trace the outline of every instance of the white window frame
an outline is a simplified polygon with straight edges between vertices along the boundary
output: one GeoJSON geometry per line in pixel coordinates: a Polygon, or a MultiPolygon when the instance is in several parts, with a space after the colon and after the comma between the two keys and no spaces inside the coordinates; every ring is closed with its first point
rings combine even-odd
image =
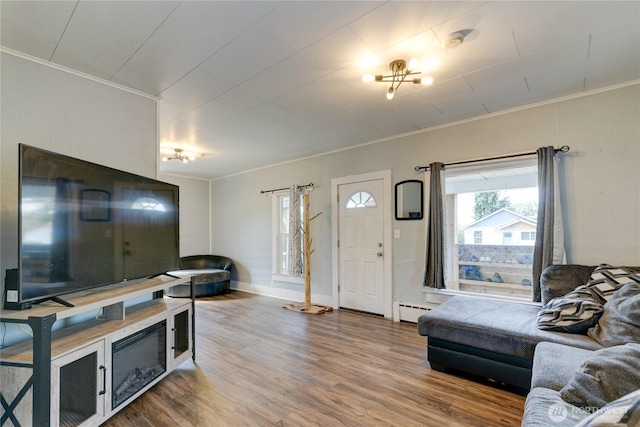
{"type": "MultiPolygon", "coordinates": [[[[282,262],[280,247],[279,243],[281,238],[280,227],[280,201],[283,196],[289,196],[289,189],[286,190],[276,191],[272,193],[272,270],[271,279],[274,284],[278,282],[300,285],[304,285],[305,281],[304,275],[300,276],[294,276],[284,272],[280,272],[280,266],[282,262]]],[[[300,195],[301,199],[305,192],[313,191],[313,188],[300,189],[300,195]]]]}
{"type": "MultiPolygon", "coordinates": [[[[447,289],[439,290],[433,290],[433,292],[451,295],[471,295],[490,299],[507,300],[525,303],[531,303],[524,297],[518,297],[506,295],[489,294],[458,290],[458,262],[456,262],[457,256],[453,251],[457,251],[457,234],[455,231],[455,225],[450,223],[451,218],[455,218],[455,211],[457,207],[452,195],[446,196],[447,204],[447,214],[452,216],[445,221],[449,224],[446,227],[452,231],[446,234],[449,241],[445,243],[445,247],[448,247],[451,252],[451,259],[447,269],[446,279],[447,283],[447,289]]],[[[537,166],[536,156],[522,158],[496,161],[481,162],[483,163],[451,168],[458,172],[463,172],[477,170],[482,170],[503,169],[506,167],[512,167],[516,168],[521,167],[537,166]]],[[[494,188],[486,188],[486,190],[497,190],[494,188]]],[[[481,188],[475,191],[482,191],[481,188]]]]}

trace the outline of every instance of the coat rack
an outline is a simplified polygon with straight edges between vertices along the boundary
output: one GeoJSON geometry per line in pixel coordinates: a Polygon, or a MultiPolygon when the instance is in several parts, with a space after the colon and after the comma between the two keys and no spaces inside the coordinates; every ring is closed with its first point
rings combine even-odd
{"type": "Polygon", "coordinates": [[[311,254],[315,251],[311,249],[312,240],[310,236],[310,222],[323,213],[321,212],[309,218],[309,193],[303,195],[303,224],[302,228],[304,239],[304,263],[305,285],[305,299],[304,303],[288,303],[282,307],[295,311],[310,314],[320,314],[334,310],[331,306],[320,305],[311,303],[311,275],[310,262],[311,254]]]}

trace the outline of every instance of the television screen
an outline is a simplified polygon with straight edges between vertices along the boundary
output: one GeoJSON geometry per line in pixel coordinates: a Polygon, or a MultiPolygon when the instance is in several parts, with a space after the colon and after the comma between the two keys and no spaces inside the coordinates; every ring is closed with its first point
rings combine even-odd
{"type": "Polygon", "coordinates": [[[179,188],[174,185],[25,145],[20,145],[19,224],[19,301],[32,302],[88,288],[161,274],[178,269],[179,257],[179,188]]]}

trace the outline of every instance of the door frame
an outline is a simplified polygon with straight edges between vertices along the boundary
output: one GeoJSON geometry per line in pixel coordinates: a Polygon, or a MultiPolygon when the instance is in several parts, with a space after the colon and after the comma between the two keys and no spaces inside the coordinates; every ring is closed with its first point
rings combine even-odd
{"type": "Polygon", "coordinates": [[[383,201],[384,205],[383,214],[383,266],[384,270],[383,285],[383,296],[384,318],[392,318],[393,312],[393,307],[392,260],[393,256],[392,243],[392,199],[391,170],[380,171],[335,178],[331,180],[332,237],[332,285],[333,305],[337,310],[339,307],[339,292],[338,288],[339,276],[339,250],[338,246],[339,230],[339,216],[338,187],[341,185],[374,180],[383,179],[383,201]]]}

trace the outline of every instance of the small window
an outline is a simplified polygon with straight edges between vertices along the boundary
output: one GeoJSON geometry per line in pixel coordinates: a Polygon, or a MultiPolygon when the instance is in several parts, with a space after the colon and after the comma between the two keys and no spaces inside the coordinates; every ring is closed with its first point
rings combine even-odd
{"type": "MultiPolygon", "coordinates": [[[[272,222],[272,246],[273,250],[272,265],[272,281],[277,282],[282,282],[304,284],[304,277],[291,275],[289,272],[289,265],[292,261],[289,254],[290,250],[290,229],[289,218],[291,209],[293,205],[291,202],[289,192],[281,192],[272,196],[272,211],[273,215],[272,222]]],[[[302,203],[300,203],[299,219],[302,219],[302,203]]]]}
{"type": "Polygon", "coordinates": [[[474,239],[474,244],[482,244],[482,231],[474,231],[473,235],[474,239]]]}
{"type": "Polygon", "coordinates": [[[347,209],[362,208],[371,207],[375,207],[376,205],[375,199],[373,197],[370,193],[364,191],[360,191],[352,195],[349,199],[346,206],[347,209]]]}
{"type": "Polygon", "coordinates": [[[536,232],[521,232],[521,240],[524,241],[535,241],[536,237],[536,232]]]}
{"type": "Polygon", "coordinates": [[[162,202],[154,198],[148,197],[143,197],[136,200],[132,203],[132,209],[141,210],[166,211],[166,209],[162,202]]]}

